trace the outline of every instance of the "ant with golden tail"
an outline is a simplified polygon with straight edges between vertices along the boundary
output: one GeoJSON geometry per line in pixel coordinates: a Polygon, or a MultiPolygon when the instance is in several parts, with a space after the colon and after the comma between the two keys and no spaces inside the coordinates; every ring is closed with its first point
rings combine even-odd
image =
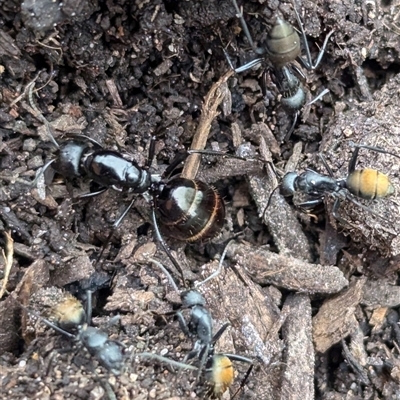
{"type": "MultiPolygon", "coordinates": [[[[325,52],[328,42],[334,31],[330,31],[327,35],[317,57],[315,63],[313,62],[305,31],[299,15],[295,6],[294,7],[297,22],[300,28],[303,44],[306,54],[306,59],[301,56],[301,43],[300,38],[293,26],[280,17],[276,16],[276,22],[269,32],[267,38],[265,48],[257,48],[255,45],[242,12],[238,5],[236,0],[231,0],[236,11],[236,15],[239,19],[246,37],[253,51],[262,57],[257,58],[238,68],[234,68],[227,52],[224,50],[226,58],[230,66],[236,73],[240,73],[259,65],[264,62],[267,56],[272,66],[274,81],[282,97],[281,102],[283,107],[286,112],[294,116],[293,122],[288,132],[285,136],[285,140],[288,140],[293,132],[297,122],[300,110],[304,105],[306,101],[306,95],[303,87],[300,81],[294,73],[294,71],[304,79],[306,75],[298,68],[291,64],[297,59],[308,71],[315,70],[319,65],[325,52]]],[[[312,105],[330,91],[326,89],[306,105],[312,105]]]]}
{"type": "Polygon", "coordinates": [[[299,194],[305,196],[301,202],[296,202],[296,207],[305,210],[309,210],[324,202],[325,195],[332,195],[335,200],[333,205],[332,214],[340,223],[346,225],[346,223],[341,217],[338,212],[342,200],[348,200],[357,206],[384,220],[386,219],[359,202],[357,198],[368,200],[380,199],[388,197],[394,193],[395,189],[388,176],[381,172],[372,168],[356,169],[357,161],[360,149],[366,149],[380,153],[388,154],[400,158],[400,156],[387,151],[383,148],[360,144],[353,144],[355,148],[349,161],[347,177],[336,179],[331,169],[322,155],[320,157],[329,175],[321,174],[310,169],[308,169],[300,174],[294,171],[285,174],[280,185],[271,193],[268,203],[264,211],[269,207],[272,196],[278,188],[282,196],[289,198],[299,194]]]}
{"type": "MultiPolygon", "coordinates": [[[[158,260],[150,259],[150,261],[159,268],[167,277],[173,288],[179,295],[182,301],[181,310],[174,312],[178,319],[180,327],[187,336],[191,336],[197,338],[194,347],[185,358],[183,363],[173,362],[167,358],[151,353],[144,353],[138,354],[139,357],[147,359],[153,359],[185,369],[198,369],[197,381],[200,377],[202,372],[205,371],[205,378],[210,387],[210,393],[213,397],[220,398],[225,391],[232,385],[235,373],[232,361],[237,361],[251,364],[237,391],[233,397],[243,388],[253,368],[253,360],[246,357],[235,354],[215,354],[214,346],[219,339],[230,325],[229,322],[225,324],[213,335],[213,322],[211,314],[201,293],[195,289],[186,290],[181,292],[170,274],[164,266],[158,260]],[[198,368],[191,366],[185,362],[196,357],[199,361],[198,368]],[[190,311],[188,320],[186,321],[182,313],[185,309],[190,311]]],[[[228,243],[221,257],[217,271],[209,277],[196,285],[197,288],[214,277],[221,271],[223,262],[229,243],[228,243]]],[[[156,227],[156,237],[161,241],[160,233],[156,227]]]]}

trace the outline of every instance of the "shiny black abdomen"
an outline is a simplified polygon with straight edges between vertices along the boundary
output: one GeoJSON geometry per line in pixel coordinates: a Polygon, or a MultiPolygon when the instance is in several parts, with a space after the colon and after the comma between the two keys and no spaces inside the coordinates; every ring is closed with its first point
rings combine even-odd
{"type": "Polygon", "coordinates": [[[200,181],[181,178],[175,178],[167,183],[158,197],[156,207],[159,222],[164,235],[181,240],[191,242],[211,239],[218,235],[224,223],[225,213],[224,203],[216,189],[200,181]]]}

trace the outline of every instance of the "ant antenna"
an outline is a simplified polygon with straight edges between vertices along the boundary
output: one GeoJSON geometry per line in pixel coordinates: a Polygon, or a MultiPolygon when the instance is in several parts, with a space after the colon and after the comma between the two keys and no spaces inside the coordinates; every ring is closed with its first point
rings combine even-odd
{"type": "Polygon", "coordinates": [[[179,272],[181,275],[182,280],[185,287],[186,288],[188,287],[187,286],[186,282],[182,268],[173,256],[170,251],[161,234],[159,230],[157,221],[155,213],[155,208],[153,203],[152,208],[152,217],[155,235],[157,240],[160,244],[172,263],[179,272]]]}
{"type": "MultiPolygon", "coordinates": [[[[100,262],[104,253],[104,252],[109,244],[117,228],[118,228],[122,221],[131,209],[136,201],[136,197],[134,197],[128,206],[118,219],[116,220],[112,226],[111,231],[108,236],[97,259],[95,267],[96,266],[100,263],[100,262]]],[[[96,195],[102,193],[108,189],[101,190],[95,193],[96,195]]],[[[89,196],[84,195],[80,198],[91,197],[89,193],[89,196]]]]}
{"type": "Polygon", "coordinates": [[[221,272],[223,268],[223,263],[227,253],[229,247],[234,241],[235,240],[230,240],[226,246],[221,256],[217,270],[216,270],[204,280],[194,285],[197,288],[210,280],[218,276],[221,272]]]}
{"type": "Polygon", "coordinates": [[[147,352],[136,354],[138,357],[146,359],[151,359],[166,363],[179,368],[191,370],[198,370],[198,367],[196,367],[192,365],[179,362],[173,360],[163,356],[147,352]]]}

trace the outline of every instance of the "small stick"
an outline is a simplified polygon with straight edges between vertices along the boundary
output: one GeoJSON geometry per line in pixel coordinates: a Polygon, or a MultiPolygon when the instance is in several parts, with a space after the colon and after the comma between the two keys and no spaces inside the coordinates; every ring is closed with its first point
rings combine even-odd
{"type": "Polygon", "coordinates": [[[0,292],[0,299],[1,299],[6,290],[6,288],[11,270],[13,262],[14,246],[13,244],[14,242],[11,236],[10,232],[8,232],[4,231],[3,234],[6,240],[5,247],[6,252],[2,248],[1,252],[3,256],[5,264],[4,273],[4,277],[2,286],[0,292]]]}
{"type": "MultiPolygon", "coordinates": [[[[215,117],[219,115],[217,108],[222,102],[225,96],[224,89],[223,87],[229,78],[234,74],[234,70],[230,70],[222,76],[211,88],[205,98],[202,108],[200,120],[192,141],[191,150],[203,150],[206,144],[212,123],[215,117]]],[[[181,176],[188,179],[194,179],[197,173],[199,167],[201,155],[199,154],[192,154],[187,158],[181,176]]]]}

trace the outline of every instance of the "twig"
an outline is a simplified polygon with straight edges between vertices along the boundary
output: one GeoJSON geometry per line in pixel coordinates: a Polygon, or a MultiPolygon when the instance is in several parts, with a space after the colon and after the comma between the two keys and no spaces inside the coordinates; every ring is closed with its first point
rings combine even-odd
{"type": "MultiPolygon", "coordinates": [[[[229,78],[233,75],[234,71],[230,70],[221,77],[211,88],[205,98],[198,127],[194,135],[191,147],[192,150],[204,150],[210,130],[212,122],[219,113],[217,109],[225,97],[224,89],[223,87],[229,78]]],[[[192,154],[187,158],[181,176],[188,179],[194,179],[197,173],[199,167],[201,155],[199,154],[192,154]]]]}
{"type": "Polygon", "coordinates": [[[6,288],[10,274],[13,262],[14,246],[13,244],[14,242],[11,236],[10,232],[3,231],[5,232],[3,232],[5,239],[5,252],[2,248],[1,252],[3,256],[5,264],[4,273],[4,277],[2,286],[0,292],[0,299],[1,299],[6,290],[6,288]]]}

